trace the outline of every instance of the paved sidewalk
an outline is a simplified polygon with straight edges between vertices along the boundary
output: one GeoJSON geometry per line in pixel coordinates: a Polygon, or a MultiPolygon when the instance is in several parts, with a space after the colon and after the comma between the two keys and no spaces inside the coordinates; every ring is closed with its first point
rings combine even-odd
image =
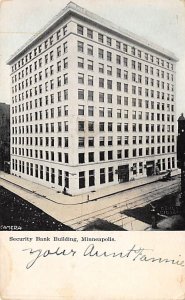
{"type": "MultiPolygon", "coordinates": [[[[40,196],[52,201],[58,203],[65,205],[75,205],[97,200],[102,198],[122,192],[128,190],[149,184],[157,181],[161,179],[164,175],[156,175],[123,183],[116,185],[102,188],[94,192],[86,193],[81,195],[71,196],[60,193],[55,190],[27,180],[0,171],[0,185],[3,179],[10,183],[14,184],[26,191],[29,191],[37,196],[40,196]]],[[[172,176],[180,174],[180,171],[177,169],[172,172],[172,176]]]]}
{"type": "MultiPolygon", "coordinates": [[[[72,197],[59,193],[55,190],[29,181],[0,171],[0,185],[21,197],[39,208],[57,220],[73,228],[73,229],[82,230],[90,222],[98,217],[98,212],[107,211],[105,210],[111,211],[114,205],[119,206],[119,203],[126,201],[130,197],[130,193],[135,195],[136,191],[138,195],[143,193],[143,188],[146,192],[148,190],[147,185],[153,182],[154,183],[160,179],[162,175],[145,178],[102,189],[89,195],[91,200],[87,201],[87,194],[72,197]],[[121,192],[125,191],[124,196],[121,192]],[[112,197],[108,196],[115,195],[112,197]]],[[[120,218],[108,220],[127,230],[146,230],[149,225],[133,218],[127,216],[126,221],[123,225],[122,220],[124,216],[120,218]]],[[[179,174],[178,170],[172,174],[174,176],[179,174]]],[[[165,185],[168,186],[170,182],[166,182],[165,185]]],[[[106,220],[106,213],[103,218],[106,220]]],[[[119,212],[119,207],[118,208],[118,214],[119,212]]]]}

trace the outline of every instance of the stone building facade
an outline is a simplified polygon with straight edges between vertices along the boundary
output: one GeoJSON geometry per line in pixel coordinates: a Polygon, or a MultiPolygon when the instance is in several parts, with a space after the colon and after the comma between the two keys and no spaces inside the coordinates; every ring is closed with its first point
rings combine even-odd
{"type": "Polygon", "coordinates": [[[137,36],[70,2],[49,24],[30,40],[9,59],[8,63],[11,67],[12,91],[11,126],[11,156],[12,164],[11,173],[47,186],[53,187],[60,191],[66,187],[68,193],[74,195],[92,191],[108,186],[126,182],[130,180],[153,175],[157,172],[176,168],[176,135],[175,88],[176,66],[177,59],[173,53],[137,36]]]}

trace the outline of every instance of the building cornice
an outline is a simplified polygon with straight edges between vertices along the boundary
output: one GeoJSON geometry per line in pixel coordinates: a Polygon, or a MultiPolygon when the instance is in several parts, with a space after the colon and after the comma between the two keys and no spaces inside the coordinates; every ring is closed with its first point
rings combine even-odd
{"type": "Polygon", "coordinates": [[[96,25],[100,28],[106,29],[108,31],[120,37],[128,40],[134,44],[138,44],[138,45],[157,53],[169,59],[177,62],[178,58],[174,54],[174,53],[161,47],[158,45],[153,43],[142,37],[122,28],[103,18],[79,6],[72,2],[68,2],[70,3],[63,9],[49,22],[38,32],[32,37],[20,48],[13,54],[7,62],[8,66],[15,62],[19,57],[25,53],[37,43],[41,40],[50,32],[62,22],[60,21],[65,21],[71,14],[85,20],[96,25]]]}

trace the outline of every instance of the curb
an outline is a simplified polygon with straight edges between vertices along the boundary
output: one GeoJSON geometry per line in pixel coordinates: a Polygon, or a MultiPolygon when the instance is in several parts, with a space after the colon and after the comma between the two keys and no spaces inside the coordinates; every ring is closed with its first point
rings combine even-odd
{"type": "MultiPolygon", "coordinates": [[[[112,196],[117,194],[122,193],[125,191],[127,191],[140,187],[148,185],[161,180],[162,178],[162,177],[155,180],[149,182],[145,182],[145,183],[139,185],[126,188],[115,192],[98,197],[94,198],[95,199],[87,200],[82,202],[72,203],[67,203],[58,202],[47,197],[48,196],[42,195],[34,191],[32,191],[22,186],[7,179],[3,178],[0,175],[0,179],[4,180],[4,181],[16,186],[30,193],[32,193],[40,197],[42,197],[47,200],[60,205],[78,205],[86,203],[88,203],[102,199],[106,197],[112,196]]],[[[180,174],[175,174],[177,175],[172,175],[172,177],[175,177],[179,175],[180,174]]]]}

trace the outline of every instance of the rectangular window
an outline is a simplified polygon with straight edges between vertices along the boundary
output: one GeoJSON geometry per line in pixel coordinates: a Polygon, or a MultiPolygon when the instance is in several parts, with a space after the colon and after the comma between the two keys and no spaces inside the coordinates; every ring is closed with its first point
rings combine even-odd
{"type": "Polygon", "coordinates": [[[78,67],[80,68],[84,68],[84,58],[78,57],[78,67]]]}
{"type": "Polygon", "coordinates": [[[65,184],[64,184],[66,188],[69,188],[69,172],[64,172],[64,180],[65,184]]]}
{"type": "Polygon", "coordinates": [[[93,61],[89,60],[88,59],[87,64],[88,70],[93,70],[93,61]]]}
{"type": "Polygon", "coordinates": [[[88,116],[93,116],[94,114],[94,107],[92,106],[88,106],[88,116]]]}
{"type": "Polygon", "coordinates": [[[84,100],[84,90],[83,89],[79,89],[78,92],[78,99],[84,100]]]}
{"type": "Polygon", "coordinates": [[[88,99],[89,101],[93,101],[94,99],[94,92],[93,91],[89,91],[88,89],[88,99]]]}
{"type": "Polygon", "coordinates": [[[83,26],[79,25],[77,25],[77,32],[78,34],[83,35],[84,30],[83,26]]]}
{"type": "Polygon", "coordinates": [[[94,147],[94,137],[89,137],[88,140],[88,146],[90,147],[94,147]]]}
{"type": "Polygon", "coordinates": [[[98,55],[100,59],[103,59],[104,57],[104,50],[99,48],[98,51],[98,55]]]}
{"type": "Polygon", "coordinates": [[[88,155],[88,161],[90,162],[94,162],[94,152],[89,152],[88,155]]]}
{"type": "Polygon", "coordinates": [[[89,170],[89,186],[94,186],[95,184],[95,171],[93,170],[89,170]]]}
{"type": "Polygon", "coordinates": [[[107,89],[112,89],[112,80],[107,80],[107,89]]]}
{"type": "Polygon", "coordinates": [[[113,144],[113,137],[112,136],[108,136],[108,146],[112,146],[113,144]]]}
{"type": "Polygon", "coordinates": [[[116,47],[119,51],[121,48],[121,43],[118,41],[116,41],[116,47]]]}
{"type": "Polygon", "coordinates": [[[61,186],[62,186],[62,170],[58,170],[58,185],[61,186]]]}
{"type": "Polygon", "coordinates": [[[117,145],[122,145],[122,138],[123,137],[119,136],[117,138],[117,145]]]}
{"type": "Polygon", "coordinates": [[[79,164],[85,163],[85,153],[80,153],[79,152],[78,157],[79,164]]]}
{"type": "Polygon", "coordinates": [[[104,78],[99,78],[99,87],[102,87],[103,89],[104,85],[104,78]]]}
{"type": "Polygon", "coordinates": [[[83,171],[84,172],[79,172],[79,189],[84,188],[85,188],[85,172],[83,171]]]}
{"type": "Polygon", "coordinates": [[[91,131],[89,132],[94,131],[94,122],[92,121],[88,121],[88,131],[91,131]]]}
{"type": "Polygon", "coordinates": [[[117,69],[117,77],[120,78],[121,78],[121,69],[117,68],[116,71],[117,69]]]}
{"type": "Polygon", "coordinates": [[[85,138],[83,137],[79,137],[78,140],[78,147],[84,147],[85,145],[85,138]]]}
{"type": "Polygon", "coordinates": [[[78,131],[84,131],[84,121],[78,121],[78,131]]]}
{"type": "Polygon", "coordinates": [[[68,67],[68,58],[64,58],[66,59],[63,59],[63,65],[64,69],[67,69],[68,67]]]}
{"type": "Polygon", "coordinates": [[[116,55],[116,62],[117,64],[121,64],[121,56],[120,55],[116,55]]]}
{"type": "Polygon", "coordinates": [[[64,100],[68,100],[68,90],[64,90],[64,100]]]}
{"type": "Polygon", "coordinates": [[[112,160],[113,158],[113,151],[108,151],[108,160],[112,160]]]}
{"type": "Polygon", "coordinates": [[[128,93],[128,84],[124,84],[124,92],[128,93]]]}
{"type": "Polygon", "coordinates": [[[123,65],[126,67],[128,67],[128,58],[124,57],[123,60],[123,65]]]}
{"type": "Polygon", "coordinates": [[[66,24],[63,28],[63,35],[65,36],[67,33],[67,26],[66,24]]]}
{"type": "Polygon", "coordinates": [[[107,51],[107,61],[112,61],[112,53],[107,51]]]}
{"type": "Polygon", "coordinates": [[[104,64],[99,63],[99,73],[104,73],[104,64]]]}
{"type": "Polygon", "coordinates": [[[87,54],[89,55],[93,55],[93,46],[91,45],[87,45],[87,54]]]}
{"type": "Polygon", "coordinates": [[[107,75],[112,75],[112,67],[111,66],[107,66],[107,75]]]}
{"type": "Polygon", "coordinates": [[[64,74],[63,76],[64,80],[64,84],[68,84],[68,74],[64,74]]]}
{"type": "Polygon", "coordinates": [[[105,138],[104,137],[100,137],[99,140],[99,146],[104,146],[105,144],[105,138]]]}
{"type": "Polygon", "coordinates": [[[101,168],[100,171],[100,184],[106,183],[105,182],[105,168],[101,168]]]}
{"type": "Polygon", "coordinates": [[[79,44],[77,44],[78,46],[77,49],[78,47],[78,52],[84,52],[84,43],[80,41],[76,42],[79,44]]]}
{"type": "Polygon", "coordinates": [[[91,39],[93,39],[93,30],[87,28],[87,37],[91,39]]]}
{"type": "Polygon", "coordinates": [[[98,41],[101,43],[103,43],[103,35],[99,33],[98,34],[98,41]]]}
{"type": "Polygon", "coordinates": [[[84,115],[84,105],[78,105],[78,115],[84,115]]]}
{"type": "Polygon", "coordinates": [[[93,76],[89,75],[88,76],[88,85],[93,86],[93,76]]]}

